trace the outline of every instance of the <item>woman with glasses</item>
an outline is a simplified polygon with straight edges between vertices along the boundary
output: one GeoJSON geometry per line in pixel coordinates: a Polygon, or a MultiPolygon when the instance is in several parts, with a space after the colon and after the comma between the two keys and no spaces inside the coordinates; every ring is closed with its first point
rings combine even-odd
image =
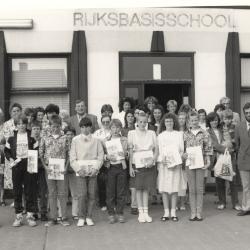
{"type": "MultiPolygon", "coordinates": [[[[98,191],[99,201],[99,205],[102,211],[106,211],[107,210],[106,203],[106,193],[107,173],[107,169],[104,164],[99,171],[97,178],[98,191]]],[[[93,136],[96,138],[100,139],[104,146],[105,141],[109,139],[111,136],[110,121],[111,123],[111,116],[110,116],[106,114],[101,117],[101,123],[102,125],[100,129],[94,132],[93,136]]]]}

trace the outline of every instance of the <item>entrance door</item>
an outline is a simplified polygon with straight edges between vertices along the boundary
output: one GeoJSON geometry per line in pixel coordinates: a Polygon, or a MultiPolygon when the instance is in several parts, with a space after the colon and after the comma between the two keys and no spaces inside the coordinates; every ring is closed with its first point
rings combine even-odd
{"type": "Polygon", "coordinates": [[[170,84],[164,83],[158,84],[152,83],[154,84],[145,84],[144,89],[144,99],[145,99],[149,96],[153,96],[157,98],[159,102],[163,107],[166,112],[166,105],[169,100],[173,100],[177,101],[178,105],[177,111],[181,105],[181,104],[185,103],[189,103],[189,97],[190,85],[186,84],[170,84]]]}

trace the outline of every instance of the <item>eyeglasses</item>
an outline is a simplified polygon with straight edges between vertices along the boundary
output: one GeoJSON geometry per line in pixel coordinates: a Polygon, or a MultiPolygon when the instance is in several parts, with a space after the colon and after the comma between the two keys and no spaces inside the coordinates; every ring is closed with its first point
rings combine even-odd
{"type": "Polygon", "coordinates": [[[102,121],[102,124],[110,124],[110,121],[102,121]]]}

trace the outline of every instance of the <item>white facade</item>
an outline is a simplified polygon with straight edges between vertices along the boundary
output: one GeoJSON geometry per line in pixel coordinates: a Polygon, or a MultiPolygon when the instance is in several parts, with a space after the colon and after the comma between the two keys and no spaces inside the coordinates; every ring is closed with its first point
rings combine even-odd
{"type": "MultiPolygon", "coordinates": [[[[86,36],[88,56],[88,105],[90,113],[100,114],[100,109],[102,104],[107,103],[111,104],[117,113],[118,110],[119,90],[119,51],[150,51],[151,42],[153,29],[147,28],[139,30],[119,30],[118,28],[111,30],[106,30],[96,29],[88,27],[86,31],[86,36]]],[[[203,108],[210,112],[218,102],[221,97],[225,95],[225,52],[228,34],[228,30],[220,30],[208,31],[204,28],[199,31],[195,30],[176,30],[164,31],[166,51],[185,52],[195,52],[194,60],[195,64],[195,98],[196,108],[203,108]]],[[[68,22],[72,22],[72,11],[67,11],[67,15],[63,19],[63,14],[51,11],[46,14],[36,11],[29,11],[20,13],[1,13],[1,18],[31,18],[34,22],[34,28],[31,30],[5,30],[5,39],[8,53],[42,53],[71,52],[73,33],[73,29],[70,30],[68,22]]],[[[250,33],[247,32],[245,27],[250,21],[250,10],[234,10],[233,15],[234,19],[238,18],[236,21],[238,29],[234,30],[239,32],[240,46],[240,52],[250,52],[250,33]]],[[[207,12],[212,11],[208,8],[207,12]]]]}

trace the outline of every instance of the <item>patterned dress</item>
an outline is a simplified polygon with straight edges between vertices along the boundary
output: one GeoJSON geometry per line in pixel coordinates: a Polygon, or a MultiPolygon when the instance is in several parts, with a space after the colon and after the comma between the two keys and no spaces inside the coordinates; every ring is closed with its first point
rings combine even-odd
{"type": "MultiPolygon", "coordinates": [[[[13,189],[12,176],[12,169],[10,167],[10,163],[5,157],[4,179],[4,188],[7,189],[13,189]]],[[[3,124],[3,134],[5,138],[6,142],[7,141],[9,137],[14,135],[14,130],[16,130],[16,126],[14,125],[14,121],[15,120],[11,119],[7,121],[3,124]]]]}

